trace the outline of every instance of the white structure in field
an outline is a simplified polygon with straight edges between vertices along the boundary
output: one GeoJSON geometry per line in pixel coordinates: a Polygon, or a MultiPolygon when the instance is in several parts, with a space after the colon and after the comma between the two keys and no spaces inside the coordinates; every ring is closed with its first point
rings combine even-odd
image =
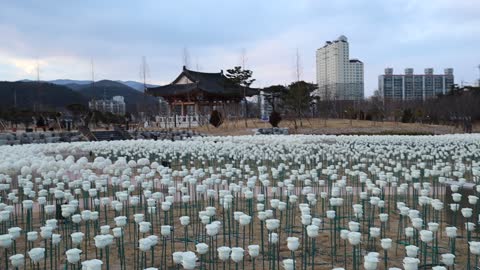
{"type": "Polygon", "coordinates": [[[268,93],[263,92],[265,91],[260,91],[259,100],[260,112],[261,116],[260,114],[261,119],[266,120],[268,120],[273,110],[273,108],[270,102],[267,100],[269,95],[272,95],[268,93]]]}
{"type": "Polygon", "coordinates": [[[168,102],[163,98],[162,97],[158,97],[159,107],[159,115],[162,116],[168,116],[169,110],[168,102]]]}
{"type": "Polygon", "coordinates": [[[126,109],[126,105],[124,101],[124,97],[122,96],[115,96],[111,99],[109,99],[93,100],[89,101],[89,109],[92,110],[96,110],[102,112],[109,112],[113,114],[120,115],[125,115],[126,109]]]}
{"type": "Polygon", "coordinates": [[[316,55],[316,65],[318,90],[314,93],[322,100],[362,100],[364,97],[364,68],[363,64],[359,59],[349,59],[349,46],[348,39],[343,35],[334,41],[327,41],[325,45],[317,50],[316,55]]]}

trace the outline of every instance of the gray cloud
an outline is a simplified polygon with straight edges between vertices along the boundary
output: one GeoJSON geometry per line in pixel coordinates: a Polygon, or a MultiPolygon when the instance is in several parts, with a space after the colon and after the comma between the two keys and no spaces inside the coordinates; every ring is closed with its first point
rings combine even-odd
{"type": "Polygon", "coordinates": [[[334,39],[342,33],[350,38],[351,56],[363,60],[366,66],[366,93],[370,95],[377,86],[377,77],[386,66],[392,66],[398,70],[411,66],[418,69],[431,66],[436,68],[455,67],[457,78],[473,82],[477,73],[475,67],[480,61],[475,44],[480,41],[480,19],[476,13],[480,8],[480,2],[473,0],[431,0],[417,1],[413,0],[369,1],[338,0],[331,2],[308,0],[246,1],[155,1],[151,0],[139,1],[80,1],[26,0],[22,1],[3,1],[0,11],[0,80],[11,80],[33,77],[32,67],[39,58],[41,65],[41,75],[46,79],[66,78],[85,79],[90,78],[90,59],[94,59],[97,78],[126,79],[139,79],[140,56],[146,55],[150,68],[150,81],[159,83],[170,82],[182,66],[182,53],[184,46],[189,49],[191,68],[214,71],[240,64],[240,50],[246,48],[248,60],[247,66],[252,69],[260,86],[280,83],[285,84],[293,80],[294,50],[299,49],[303,66],[302,78],[308,81],[315,81],[315,50],[323,45],[326,40],[334,39]]]}

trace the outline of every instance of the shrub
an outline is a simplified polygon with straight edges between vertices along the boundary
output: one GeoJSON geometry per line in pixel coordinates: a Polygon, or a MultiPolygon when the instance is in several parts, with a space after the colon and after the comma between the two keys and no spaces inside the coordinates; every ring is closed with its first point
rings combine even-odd
{"type": "Polygon", "coordinates": [[[275,112],[277,111],[272,111],[272,112],[269,117],[269,122],[272,126],[273,127],[278,127],[278,124],[281,122],[282,118],[280,114],[281,113],[275,112]]]}
{"type": "Polygon", "coordinates": [[[212,111],[209,122],[212,125],[217,128],[223,123],[223,117],[221,113],[216,110],[215,110],[213,111],[212,111]]]}

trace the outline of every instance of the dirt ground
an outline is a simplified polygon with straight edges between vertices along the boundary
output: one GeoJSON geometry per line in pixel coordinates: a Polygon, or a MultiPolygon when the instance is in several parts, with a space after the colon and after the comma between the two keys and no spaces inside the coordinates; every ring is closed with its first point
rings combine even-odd
{"type": "MultiPolygon", "coordinates": [[[[268,244],[268,232],[264,224],[262,225],[253,211],[253,226],[245,226],[245,235],[242,227],[237,227],[237,223],[233,218],[233,208],[230,213],[231,217],[230,231],[228,231],[228,217],[225,222],[225,230],[221,229],[216,237],[212,238],[206,235],[204,227],[195,216],[198,211],[205,209],[206,203],[201,201],[188,204],[176,203],[166,219],[165,211],[158,211],[156,215],[148,216],[148,221],[152,222],[152,231],[139,238],[153,234],[160,237],[153,255],[150,251],[145,253],[145,263],[140,267],[138,258],[143,255],[138,249],[138,234],[134,235],[135,225],[131,223],[125,227],[124,244],[125,255],[119,256],[119,242],[115,239],[109,250],[109,261],[110,269],[121,269],[120,258],[124,258],[125,265],[124,269],[141,269],[152,266],[159,267],[167,265],[162,269],[175,269],[171,254],[175,251],[185,251],[185,231],[178,218],[186,214],[191,215],[191,222],[187,229],[188,238],[186,250],[195,251],[195,244],[203,242],[214,248],[213,260],[209,259],[209,252],[197,265],[197,269],[236,269],[231,259],[224,267],[222,262],[217,259],[217,248],[224,245],[231,247],[239,246],[245,249],[244,265],[239,265],[239,269],[253,269],[253,262],[247,251],[248,245],[255,244],[261,245],[261,227],[264,227],[263,235],[264,241],[264,254],[257,257],[255,263],[256,269],[273,269],[273,263],[278,270],[282,259],[292,258],[291,252],[287,249],[286,238],[291,235],[302,239],[303,231],[297,206],[281,213],[277,210],[275,217],[282,220],[280,228],[275,231],[279,234],[278,257],[269,259],[268,244]],[[169,224],[174,228],[172,236],[166,237],[164,249],[159,226],[169,224]],[[166,253],[166,264],[162,262],[163,249],[166,253]],[[287,213],[291,216],[288,223],[286,217],[287,213]]],[[[324,217],[320,235],[316,238],[314,250],[311,241],[300,244],[300,248],[295,253],[297,269],[304,263],[308,269],[331,269],[336,266],[352,269],[353,250],[351,245],[340,238],[340,229],[348,229],[348,221],[352,220],[348,204],[337,210],[340,214],[335,223],[324,217]],[[332,253],[336,250],[336,256],[332,253]]],[[[415,243],[414,239],[405,239],[398,215],[392,210],[382,238],[390,237],[394,243],[388,254],[388,267],[401,267],[405,252],[404,247],[409,244],[415,244],[421,246],[421,242],[415,243]]],[[[77,230],[75,224],[60,222],[56,233],[62,234],[62,242],[56,249],[57,255],[50,265],[50,259],[40,262],[40,269],[62,269],[65,265],[65,251],[72,247],[69,235],[77,230]]],[[[83,250],[82,260],[97,258],[102,259],[106,270],[106,253],[95,248],[93,237],[99,233],[95,228],[95,223],[89,221],[89,241],[85,238],[79,249],[83,250]]],[[[428,245],[427,262],[434,260],[440,262],[440,254],[449,253],[449,244],[444,232],[444,227],[440,227],[438,233],[438,250],[432,250],[432,244],[428,245]]],[[[385,269],[383,265],[383,252],[378,238],[371,242],[365,237],[359,247],[361,256],[356,260],[363,265],[363,257],[368,252],[375,251],[380,253],[380,261],[377,269],[385,269]]],[[[456,242],[457,270],[466,269],[467,243],[464,230],[459,230],[456,242]]],[[[99,207],[100,214],[98,226],[108,224],[111,228],[115,228],[114,217],[126,213],[126,208],[120,214],[108,208],[106,222],[104,208],[99,207]]],[[[23,235],[16,241],[17,253],[25,253],[25,239],[23,235]]],[[[33,215],[33,227],[36,231],[41,225],[40,214],[37,210],[33,215]]],[[[249,208],[246,200],[238,200],[237,205],[238,209],[245,212],[249,208]]],[[[224,221],[224,213],[216,203],[217,213],[213,220],[224,221]]],[[[360,218],[362,234],[368,236],[368,223],[360,218]]],[[[40,238],[34,242],[33,247],[45,247],[45,242],[40,238]]],[[[18,226],[24,229],[26,225],[20,214],[17,218],[18,226]]],[[[319,202],[313,211],[320,214],[324,213],[319,202]]],[[[370,226],[382,227],[378,216],[370,226]]],[[[87,232],[85,222],[82,222],[78,231],[87,232]]],[[[438,222],[444,225],[449,222],[446,216],[439,217],[446,222],[438,222]]],[[[27,258],[26,269],[34,269],[27,258]]],[[[4,266],[4,255],[0,260],[0,269],[4,266]]],[[[50,242],[46,243],[47,255],[50,251],[50,242]]],[[[478,234],[473,233],[472,240],[478,239],[478,234]]],[[[129,207],[129,216],[133,215],[133,208],[129,207]]],[[[8,256],[13,255],[13,250],[9,249],[8,256]]],[[[365,211],[368,218],[369,207],[365,211]]],[[[144,212],[136,208],[136,213],[144,212]]],[[[472,255],[471,262],[475,261],[472,255]]]]}

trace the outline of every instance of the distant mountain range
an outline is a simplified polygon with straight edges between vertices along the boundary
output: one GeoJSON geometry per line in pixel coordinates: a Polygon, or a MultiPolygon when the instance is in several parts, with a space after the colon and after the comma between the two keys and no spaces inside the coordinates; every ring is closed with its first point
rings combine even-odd
{"type": "MultiPolygon", "coordinates": [[[[130,112],[136,112],[139,108],[147,106],[153,108],[159,104],[155,97],[149,96],[143,94],[143,83],[131,81],[121,81],[101,80],[92,85],[91,81],[63,79],[45,82],[40,82],[28,80],[24,80],[15,82],[0,82],[0,106],[5,109],[15,107],[18,109],[26,109],[31,110],[40,103],[43,110],[61,110],[70,104],[77,103],[88,105],[88,101],[94,99],[101,99],[105,98],[110,99],[114,96],[124,96],[126,104],[126,110],[130,112]]],[[[153,87],[156,85],[147,85],[153,87]]]]}
{"type": "MultiPolygon", "coordinates": [[[[144,84],[140,82],[132,81],[116,81],[142,92],[144,91],[144,84]]],[[[147,84],[145,85],[148,87],[156,87],[159,85],[147,84]]]]}
{"type": "MultiPolygon", "coordinates": [[[[81,88],[81,86],[89,85],[93,84],[91,80],[78,80],[62,79],[58,79],[56,80],[44,81],[47,82],[52,83],[58,85],[66,86],[70,88],[75,90],[81,88]]],[[[140,82],[134,81],[125,81],[117,80],[114,82],[118,82],[134,89],[138,91],[143,92],[144,90],[144,84],[140,82]]],[[[36,81],[26,79],[19,81],[22,82],[34,82],[36,81]]],[[[147,87],[156,87],[159,85],[150,84],[146,84],[147,87]]],[[[101,80],[104,81],[108,81],[106,80],[101,80]]]]}
{"type": "Polygon", "coordinates": [[[125,100],[126,106],[127,111],[133,112],[134,111],[138,111],[139,107],[137,106],[143,106],[142,104],[149,106],[155,106],[159,103],[156,98],[151,96],[145,95],[141,92],[135,89],[120,82],[107,80],[104,80],[95,82],[94,87],[90,84],[84,85],[72,84],[64,85],[81,94],[89,99],[104,99],[102,98],[110,99],[114,96],[123,96],[125,100]]]}
{"type": "Polygon", "coordinates": [[[59,85],[64,85],[75,84],[82,85],[91,84],[91,81],[87,80],[79,80],[61,79],[56,79],[58,80],[54,80],[48,81],[48,82],[59,85]]]}
{"type": "Polygon", "coordinates": [[[88,105],[88,98],[81,94],[67,87],[44,82],[19,81],[21,82],[0,82],[0,108],[5,109],[14,108],[28,110],[61,110],[70,104],[79,103],[79,104],[88,105]]]}

